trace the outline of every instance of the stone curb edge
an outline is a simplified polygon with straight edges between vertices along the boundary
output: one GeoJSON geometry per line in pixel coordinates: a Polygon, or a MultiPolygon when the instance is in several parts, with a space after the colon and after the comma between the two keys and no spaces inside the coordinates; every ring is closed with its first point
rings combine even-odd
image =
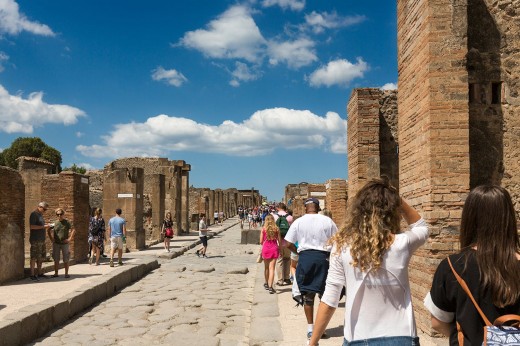
{"type": "Polygon", "coordinates": [[[158,260],[144,258],[139,262],[126,264],[122,269],[108,273],[102,282],[83,286],[62,298],[44,301],[23,308],[6,316],[0,323],[0,346],[15,345],[23,345],[43,336],[48,332],[83,311],[97,303],[111,297],[130,284],[140,279],[153,270],[160,267],[158,260]]]}

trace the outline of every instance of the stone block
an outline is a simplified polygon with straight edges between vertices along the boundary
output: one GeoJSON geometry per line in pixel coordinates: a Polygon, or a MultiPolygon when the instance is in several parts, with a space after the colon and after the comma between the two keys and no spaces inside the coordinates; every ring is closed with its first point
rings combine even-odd
{"type": "Polygon", "coordinates": [[[9,321],[19,321],[21,331],[19,340],[19,344],[26,344],[39,337],[38,332],[38,326],[39,322],[38,313],[33,311],[26,311],[24,312],[17,312],[9,314],[5,316],[4,320],[9,321]]]}
{"type": "Polygon", "coordinates": [[[276,317],[264,317],[260,318],[254,317],[251,321],[250,333],[249,337],[250,341],[249,345],[261,345],[268,342],[279,343],[283,340],[283,335],[280,323],[276,317]],[[265,328],[268,324],[269,328],[265,328]]]}
{"type": "Polygon", "coordinates": [[[22,324],[19,320],[9,320],[5,319],[2,321],[0,321],[0,346],[8,346],[17,345],[21,344],[22,324]]]}

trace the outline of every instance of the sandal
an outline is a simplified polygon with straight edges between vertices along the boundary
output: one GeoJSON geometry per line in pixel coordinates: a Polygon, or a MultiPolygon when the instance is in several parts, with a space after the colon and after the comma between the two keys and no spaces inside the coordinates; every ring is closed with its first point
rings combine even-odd
{"type": "Polygon", "coordinates": [[[273,289],[275,288],[270,287],[269,289],[269,293],[271,294],[275,294],[277,292],[273,289]]]}
{"type": "Polygon", "coordinates": [[[268,284],[266,283],[264,283],[263,286],[267,291],[269,288],[268,284]]]}
{"type": "Polygon", "coordinates": [[[56,278],[60,276],[58,274],[54,274],[53,276],[52,274],[52,278],[56,278]]]}
{"type": "Polygon", "coordinates": [[[67,274],[66,273],[65,278],[70,278],[70,276],[71,275],[67,274]]]}

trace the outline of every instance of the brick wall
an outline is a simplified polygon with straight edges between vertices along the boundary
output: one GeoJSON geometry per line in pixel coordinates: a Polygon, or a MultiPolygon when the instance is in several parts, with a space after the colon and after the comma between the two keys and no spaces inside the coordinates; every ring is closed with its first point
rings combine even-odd
{"type": "Polygon", "coordinates": [[[347,209],[347,181],[343,179],[332,179],[327,181],[325,185],[326,189],[325,208],[331,211],[333,220],[339,228],[343,223],[345,221],[347,209]]]}
{"type": "MultiPolygon", "coordinates": [[[[89,212],[89,180],[87,176],[68,171],[64,171],[59,174],[44,175],[41,182],[42,199],[49,203],[49,208],[45,215],[46,222],[56,222],[58,218],[55,214],[55,209],[62,208],[65,212],[65,218],[73,223],[75,231],[74,239],[70,244],[71,259],[81,261],[87,259],[88,249],[88,234],[89,212]]],[[[52,244],[47,236],[46,240],[47,252],[52,253],[52,244]]]]}
{"type": "Polygon", "coordinates": [[[11,281],[20,279],[24,277],[24,232],[25,218],[24,209],[25,189],[22,177],[17,171],[7,167],[0,166],[0,284],[11,281]]]}
{"type": "Polygon", "coordinates": [[[412,292],[418,328],[430,333],[430,314],[423,308],[422,300],[430,288],[432,275],[439,261],[454,250],[462,203],[469,188],[468,76],[464,62],[467,50],[467,9],[464,3],[448,0],[398,0],[398,74],[399,96],[398,100],[399,118],[399,168],[400,192],[426,219],[432,226],[431,237],[427,245],[420,249],[410,262],[410,276],[412,292]]]}
{"type": "Polygon", "coordinates": [[[349,189],[348,196],[354,196],[357,192],[369,179],[380,177],[380,171],[379,130],[380,123],[379,118],[380,100],[382,93],[381,89],[370,88],[354,89],[349,100],[347,108],[348,117],[347,122],[347,144],[349,189]]]}

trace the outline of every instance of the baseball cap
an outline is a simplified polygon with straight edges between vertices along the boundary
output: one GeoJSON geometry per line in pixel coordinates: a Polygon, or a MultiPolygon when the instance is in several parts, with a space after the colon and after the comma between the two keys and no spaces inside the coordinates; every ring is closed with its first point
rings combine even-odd
{"type": "Polygon", "coordinates": [[[313,203],[319,206],[320,205],[319,200],[313,197],[309,198],[308,198],[304,201],[304,205],[306,205],[312,203],[313,203]]]}

